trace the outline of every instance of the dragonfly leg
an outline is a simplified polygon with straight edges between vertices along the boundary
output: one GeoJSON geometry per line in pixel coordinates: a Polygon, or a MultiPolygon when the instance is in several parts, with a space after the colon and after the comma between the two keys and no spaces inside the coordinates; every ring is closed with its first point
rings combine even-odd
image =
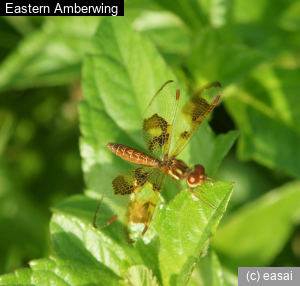
{"type": "Polygon", "coordinates": [[[171,178],[172,180],[182,191],[183,189],[180,185],[176,180],[176,178],[175,180],[172,176],[171,178]]]}

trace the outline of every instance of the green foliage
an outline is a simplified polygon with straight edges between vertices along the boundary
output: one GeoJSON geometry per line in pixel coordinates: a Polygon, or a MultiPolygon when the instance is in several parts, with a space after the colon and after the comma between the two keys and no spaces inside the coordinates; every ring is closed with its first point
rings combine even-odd
{"type": "MultiPolygon", "coordinates": [[[[98,19],[83,17],[72,17],[69,19],[65,17],[60,17],[55,20],[51,20],[46,21],[42,29],[27,36],[19,45],[2,63],[0,69],[0,91],[6,90],[12,88],[17,88],[22,89],[42,85],[60,84],[67,83],[77,78],[80,71],[82,57],[89,48],[89,39],[93,33],[98,23],[98,19]]],[[[16,23],[17,26],[23,23],[16,23]]]]}
{"type": "Polygon", "coordinates": [[[44,234],[48,223],[47,217],[42,210],[36,207],[22,192],[22,190],[18,183],[14,181],[4,160],[0,159],[0,185],[1,193],[0,206],[1,228],[2,232],[1,237],[0,251],[2,257],[6,257],[7,261],[1,260],[0,268],[13,268],[18,267],[30,254],[35,256],[44,255],[47,253],[50,246],[47,245],[47,250],[43,253],[41,249],[45,248],[44,234]],[[33,245],[24,245],[24,237],[32,241],[33,245]],[[19,235],[15,235],[14,233],[17,228],[19,231],[19,235]],[[35,219],[35,223],[31,224],[33,216],[35,219]],[[9,248],[6,246],[8,245],[12,246],[9,248]]]}
{"type": "Polygon", "coordinates": [[[295,83],[300,75],[300,70],[293,71],[282,68],[276,68],[268,66],[264,66],[253,72],[252,77],[246,82],[243,90],[238,98],[234,96],[227,101],[227,105],[239,127],[242,135],[238,148],[239,155],[244,159],[252,158],[265,165],[271,168],[276,167],[290,175],[299,179],[300,158],[299,152],[300,140],[299,115],[300,104],[298,100],[298,94],[299,86],[295,83]],[[282,146],[287,146],[287,148],[282,148],[282,146]]]}
{"type": "MultiPolygon", "coordinates": [[[[137,144],[132,140],[140,127],[140,122],[143,106],[139,107],[138,100],[145,102],[141,86],[137,79],[141,75],[133,72],[131,65],[135,66],[139,70],[147,69],[148,78],[144,79],[143,86],[147,86],[158,81],[157,76],[165,74],[167,69],[164,63],[154,50],[150,43],[132,31],[127,23],[121,19],[112,21],[104,19],[101,24],[94,38],[96,51],[86,59],[86,66],[84,70],[84,83],[85,101],[79,102],[82,124],[82,132],[84,136],[81,140],[81,151],[84,158],[84,166],[88,187],[94,191],[103,191],[108,180],[108,174],[115,177],[117,168],[121,170],[129,164],[112,156],[108,150],[103,148],[107,142],[118,142],[119,138],[130,141],[126,144],[137,144]],[[113,72],[116,65],[120,65],[117,70],[124,70],[124,76],[120,75],[117,79],[120,81],[117,85],[122,89],[115,94],[115,77],[113,72]],[[117,48],[110,48],[118,41],[122,42],[129,38],[128,47],[119,47],[120,51],[116,52],[117,48]],[[107,39],[105,46],[97,43],[103,38],[107,39]],[[140,88],[142,96],[137,95],[140,88]],[[140,116],[131,116],[133,112],[140,116]],[[137,101],[136,105],[129,104],[137,101]],[[109,37],[104,34],[115,35],[109,37]],[[147,64],[142,68],[147,59],[147,64]],[[122,50],[126,50],[126,54],[122,50]],[[124,94],[128,96],[120,96],[124,94]]],[[[133,253],[135,260],[142,260],[152,271],[159,281],[165,285],[181,284],[188,280],[194,266],[205,249],[209,239],[215,232],[216,227],[224,212],[233,188],[233,184],[217,182],[211,185],[209,183],[203,187],[203,199],[216,207],[215,209],[205,204],[195,197],[188,191],[182,192],[173,201],[159,209],[159,211],[145,236],[145,242],[139,241],[137,245],[138,253],[133,253]],[[151,253],[145,243],[150,245],[151,253]],[[157,268],[155,262],[162,266],[157,268]]],[[[57,205],[54,210],[76,216],[87,222],[91,222],[93,214],[90,210],[95,210],[97,202],[82,196],[77,196],[57,205]]],[[[212,164],[216,163],[222,159],[237,135],[232,133],[228,136],[219,136],[215,138],[208,126],[204,125],[201,132],[205,135],[203,141],[210,145],[215,157],[212,164]]],[[[113,237],[123,244],[123,238],[115,234],[122,226],[113,224],[103,231],[113,237]]],[[[167,188],[163,193],[168,192],[167,188]]]]}
{"type": "Polygon", "coordinates": [[[192,279],[189,285],[211,285],[215,286],[224,285],[224,281],[223,272],[222,268],[217,256],[214,251],[209,251],[209,253],[204,257],[203,257],[197,265],[198,274],[197,281],[196,279],[192,279]]]}
{"type": "Polygon", "coordinates": [[[220,250],[219,252],[225,260],[227,255],[231,257],[229,266],[233,269],[241,265],[254,266],[261,267],[269,265],[284,246],[291,234],[299,216],[300,186],[299,182],[294,182],[283,185],[280,189],[275,190],[245,206],[237,211],[228,218],[226,222],[218,231],[218,235],[215,237],[213,245],[216,250],[220,250]],[[257,237],[256,241],[251,238],[254,232],[257,237]],[[245,235],[240,236],[240,232],[245,235]]]}
{"type": "Polygon", "coordinates": [[[299,117],[300,106],[297,93],[299,89],[300,6],[298,1],[231,1],[153,1],[127,0],[125,6],[125,17],[0,18],[0,34],[5,40],[0,43],[0,90],[3,95],[0,99],[0,228],[0,272],[7,273],[31,260],[28,267],[0,277],[0,285],[184,285],[188,280],[188,285],[237,285],[237,266],[300,266],[299,223],[300,200],[299,172],[300,140],[299,117]],[[117,157],[106,148],[107,142],[117,142],[143,149],[139,130],[143,113],[155,93],[165,81],[173,78],[180,84],[183,99],[208,81],[219,80],[223,87],[221,102],[210,117],[215,134],[206,121],[179,157],[189,164],[202,163],[210,177],[218,181],[205,183],[199,195],[203,202],[186,190],[179,192],[179,188],[171,182],[167,183],[162,193],[165,203],[160,206],[146,234],[133,245],[124,244],[122,232],[122,221],[117,220],[108,227],[98,230],[91,226],[98,200],[106,185],[119,173],[133,166],[117,157]],[[80,150],[86,189],[85,194],[66,195],[81,192],[82,187],[77,141],[78,135],[74,99],[79,99],[77,82],[82,65],[82,86],[84,99],[78,103],[80,118],[80,150]],[[47,244],[47,210],[49,205],[54,213],[50,225],[51,240],[55,253],[44,259],[35,260],[52,252],[47,244]],[[236,155],[232,152],[226,156],[237,138],[236,155]],[[232,182],[237,182],[234,192],[232,182]],[[224,213],[225,217],[216,229],[224,213]],[[238,131],[232,131],[235,125],[238,131]],[[230,197],[230,204],[225,212],[230,197]]]}
{"type": "Polygon", "coordinates": [[[129,267],[126,273],[126,280],[124,284],[125,285],[139,285],[154,286],[158,285],[155,277],[153,277],[151,270],[148,269],[144,266],[140,265],[137,265],[129,267]]]}
{"type": "Polygon", "coordinates": [[[211,186],[207,185],[200,189],[203,191],[205,200],[215,206],[217,206],[216,209],[206,205],[190,194],[190,191],[181,192],[174,200],[170,202],[168,206],[162,209],[158,215],[158,218],[154,221],[154,225],[157,230],[160,239],[159,256],[159,262],[162,278],[163,285],[184,285],[187,281],[192,272],[196,262],[200,259],[200,257],[206,254],[206,248],[208,247],[209,239],[214,235],[217,226],[225,210],[233,188],[233,184],[226,182],[218,182],[211,186]]]}

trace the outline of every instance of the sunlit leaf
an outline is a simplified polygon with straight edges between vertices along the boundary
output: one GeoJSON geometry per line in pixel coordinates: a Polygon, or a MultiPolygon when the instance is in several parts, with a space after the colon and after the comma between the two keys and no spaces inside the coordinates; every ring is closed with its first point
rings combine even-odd
{"type": "Polygon", "coordinates": [[[57,254],[46,259],[36,260],[29,262],[30,269],[22,269],[12,274],[8,274],[0,277],[0,285],[22,284],[39,285],[43,286],[56,284],[63,285],[119,285],[120,276],[122,272],[122,266],[127,264],[126,268],[132,263],[130,257],[126,254],[122,248],[96,230],[76,219],[60,215],[55,215],[52,220],[51,227],[52,242],[57,254]]]}
{"type": "Polygon", "coordinates": [[[131,165],[122,160],[118,160],[106,147],[108,142],[117,142],[141,148],[140,128],[143,113],[151,99],[164,82],[175,78],[151,43],[132,30],[127,21],[121,18],[112,21],[107,18],[102,21],[93,40],[93,50],[86,60],[84,70],[84,84],[83,88],[85,100],[79,103],[81,118],[81,131],[84,136],[81,140],[81,151],[84,162],[84,169],[86,181],[89,187],[95,191],[103,190],[110,180],[120,172],[131,165]]]}
{"type": "Polygon", "coordinates": [[[131,259],[122,247],[102,233],[95,229],[90,225],[84,224],[79,220],[71,217],[69,218],[63,215],[55,215],[51,223],[51,232],[53,247],[60,256],[76,262],[86,263],[87,265],[91,265],[100,263],[104,265],[117,275],[121,276],[123,261],[126,261],[129,266],[132,262],[131,259]]]}
{"type": "Polygon", "coordinates": [[[135,265],[137,266],[132,266],[127,270],[126,275],[126,280],[122,282],[123,285],[138,286],[142,285],[149,286],[156,286],[158,285],[156,279],[152,274],[150,270],[144,266],[140,265],[135,265]]]}
{"type": "Polygon", "coordinates": [[[261,198],[246,205],[231,215],[219,228],[216,236],[213,240],[213,245],[220,257],[221,262],[226,260],[233,270],[237,267],[250,266],[267,266],[281,250],[290,236],[296,222],[296,216],[300,209],[300,186],[299,182],[295,182],[287,184],[280,188],[269,193],[261,198]]]}
{"type": "Polygon", "coordinates": [[[50,209],[54,212],[58,212],[71,215],[81,219],[81,220],[87,222],[85,223],[90,223],[93,221],[94,213],[95,215],[95,210],[98,204],[98,200],[92,199],[83,195],[74,195],[60,202],[50,209]]]}
{"type": "Polygon", "coordinates": [[[205,254],[210,239],[215,233],[218,224],[225,210],[234,186],[234,184],[229,182],[216,182],[212,184],[208,183],[200,187],[202,192],[198,195],[203,201],[197,198],[188,191],[183,191],[178,195],[167,205],[162,207],[157,219],[154,222],[154,226],[159,234],[159,261],[161,272],[163,285],[183,285],[188,279],[191,274],[196,262],[205,254]]]}

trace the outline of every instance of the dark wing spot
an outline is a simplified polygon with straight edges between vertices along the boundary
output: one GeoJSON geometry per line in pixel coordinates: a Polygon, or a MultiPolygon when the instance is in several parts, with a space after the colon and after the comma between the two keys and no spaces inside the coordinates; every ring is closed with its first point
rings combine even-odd
{"type": "Polygon", "coordinates": [[[198,97],[193,99],[194,107],[191,114],[192,114],[192,121],[195,122],[202,117],[207,114],[208,110],[210,110],[212,106],[203,98],[200,98],[198,97]]]}
{"type": "Polygon", "coordinates": [[[138,168],[134,170],[136,182],[136,185],[141,186],[143,186],[147,181],[147,177],[148,179],[149,172],[146,171],[142,168],[138,168]]]}
{"type": "Polygon", "coordinates": [[[180,137],[186,139],[190,137],[190,136],[189,132],[185,131],[182,133],[181,133],[180,137]]]}
{"type": "Polygon", "coordinates": [[[156,112],[154,115],[153,115],[149,118],[144,120],[143,125],[144,130],[147,131],[151,129],[156,129],[160,128],[164,134],[165,132],[166,134],[167,130],[168,124],[166,120],[158,115],[156,112]]]}
{"type": "Polygon", "coordinates": [[[112,185],[114,190],[114,194],[117,195],[128,195],[132,193],[133,193],[134,189],[135,189],[133,184],[129,183],[123,175],[119,175],[112,181],[112,185]]]}
{"type": "Polygon", "coordinates": [[[169,126],[166,120],[158,115],[157,113],[156,113],[149,118],[144,120],[143,124],[143,128],[146,132],[152,129],[155,130],[161,130],[161,132],[157,132],[158,134],[161,133],[160,135],[156,136],[155,136],[150,140],[148,142],[148,147],[150,152],[154,152],[156,149],[160,149],[163,146],[168,143],[169,137],[169,133],[167,133],[168,127],[169,126]]]}
{"type": "Polygon", "coordinates": [[[166,134],[161,134],[163,135],[153,137],[153,139],[149,141],[149,151],[152,152],[156,149],[161,147],[168,143],[169,137],[169,133],[164,133],[166,134]]]}
{"type": "Polygon", "coordinates": [[[153,191],[158,192],[160,191],[161,187],[162,186],[157,185],[159,184],[153,183],[153,187],[152,185],[153,191]]]}

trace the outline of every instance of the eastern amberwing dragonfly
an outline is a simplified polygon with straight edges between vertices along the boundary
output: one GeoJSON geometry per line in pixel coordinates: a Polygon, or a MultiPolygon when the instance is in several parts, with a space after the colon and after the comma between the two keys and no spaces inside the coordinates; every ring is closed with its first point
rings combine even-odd
{"type": "Polygon", "coordinates": [[[123,217],[125,238],[128,243],[136,242],[131,237],[131,227],[139,223],[144,226],[137,231],[143,236],[146,232],[152,219],[160,197],[160,192],[168,175],[180,187],[176,180],[185,180],[191,192],[204,202],[197,194],[199,186],[203,184],[208,178],[202,165],[189,166],[175,157],[183,150],[200,125],[216,105],[221,95],[221,84],[217,81],[209,83],[201,88],[179,108],[180,96],[180,89],[174,81],[170,80],[165,83],[154,96],[144,114],[141,131],[143,141],[150,155],[131,147],[117,143],[108,143],[107,147],[118,156],[127,161],[144,166],[123,172],[114,178],[105,191],[100,200],[94,217],[93,226],[97,228],[109,225],[119,217],[123,217]]]}

